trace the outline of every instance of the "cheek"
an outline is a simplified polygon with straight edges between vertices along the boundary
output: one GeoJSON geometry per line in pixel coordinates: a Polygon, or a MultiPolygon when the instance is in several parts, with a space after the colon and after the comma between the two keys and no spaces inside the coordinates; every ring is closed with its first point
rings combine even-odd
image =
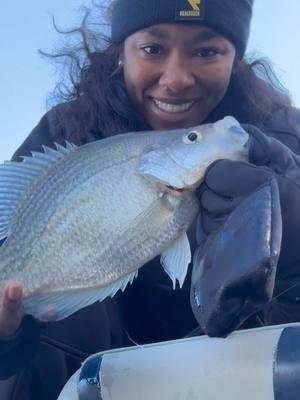
{"type": "Polygon", "coordinates": [[[207,89],[213,94],[218,97],[223,97],[227,90],[230,82],[232,71],[232,69],[229,65],[225,68],[221,66],[216,68],[212,69],[206,77],[205,82],[203,81],[204,84],[206,84],[207,89]]]}
{"type": "Polygon", "coordinates": [[[123,73],[125,85],[128,93],[132,100],[135,100],[136,92],[137,91],[141,81],[141,72],[138,61],[136,58],[134,49],[130,39],[126,39],[124,47],[123,60],[124,65],[123,66],[123,73]]]}
{"type": "Polygon", "coordinates": [[[139,63],[133,63],[133,62],[129,64],[131,65],[125,65],[124,68],[124,79],[126,87],[127,90],[130,97],[136,102],[137,100],[141,95],[146,84],[146,76],[144,70],[137,64],[139,63]]]}

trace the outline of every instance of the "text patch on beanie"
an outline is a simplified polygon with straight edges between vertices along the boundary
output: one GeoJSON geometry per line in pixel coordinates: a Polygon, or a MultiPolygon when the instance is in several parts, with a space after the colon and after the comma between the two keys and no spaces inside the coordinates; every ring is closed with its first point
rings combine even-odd
{"type": "Polygon", "coordinates": [[[175,20],[179,21],[182,20],[188,21],[197,20],[202,20],[204,17],[204,5],[205,1],[203,0],[176,0],[176,11],[175,20]]]}

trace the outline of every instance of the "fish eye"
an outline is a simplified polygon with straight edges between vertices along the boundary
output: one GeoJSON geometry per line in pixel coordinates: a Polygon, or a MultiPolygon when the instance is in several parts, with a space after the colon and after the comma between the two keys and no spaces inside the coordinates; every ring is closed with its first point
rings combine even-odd
{"type": "Polygon", "coordinates": [[[192,142],[196,141],[198,136],[196,132],[190,132],[188,135],[188,139],[192,142]]]}
{"type": "Polygon", "coordinates": [[[199,143],[202,139],[202,134],[200,132],[196,131],[191,131],[186,135],[184,136],[183,141],[186,144],[199,143]]]}

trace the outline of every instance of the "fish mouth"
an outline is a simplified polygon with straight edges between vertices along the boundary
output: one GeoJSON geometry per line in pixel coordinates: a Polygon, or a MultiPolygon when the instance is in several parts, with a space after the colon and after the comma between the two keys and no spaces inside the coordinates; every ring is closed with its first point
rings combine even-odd
{"type": "Polygon", "coordinates": [[[169,190],[173,192],[176,192],[181,193],[189,190],[186,188],[177,188],[173,186],[169,185],[164,186],[169,190]]]}
{"type": "Polygon", "coordinates": [[[165,187],[168,191],[177,193],[192,192],[196,190],[203,181],[203,178],[201,178],[201,179],[194,183],[195,184],[188,185],[184,187],[180,188],[170,185],[165,185],[165,187]]]}

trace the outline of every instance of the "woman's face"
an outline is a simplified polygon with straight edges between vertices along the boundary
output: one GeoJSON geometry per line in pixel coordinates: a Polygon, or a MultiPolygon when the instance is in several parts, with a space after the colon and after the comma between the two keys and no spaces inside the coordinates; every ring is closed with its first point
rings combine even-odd
{"type": "Polygon", "coordinates": [[[177,24],[159,24],[134,33],[125,40],[123,52],[121,58],[124,64],[124,77],[129,96],[136,108],[144,117],[153,129],[158,130],[176,129],[189,127],[201,124],[222,99],[226,92],[229,84],[236,52],[234,46],[225,38],[205,26],[192,26],[177,24]]]}

